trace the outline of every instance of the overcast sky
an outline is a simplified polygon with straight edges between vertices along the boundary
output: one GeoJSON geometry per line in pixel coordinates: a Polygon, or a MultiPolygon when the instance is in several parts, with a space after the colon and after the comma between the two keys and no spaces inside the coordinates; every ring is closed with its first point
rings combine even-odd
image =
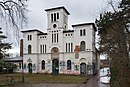
{"type": "MultiPolygon", "coordinates": [[[[47,28],[47,14],[45,10],[46,9],[54,7],[64,6],[70,13],[68,20],[69,24],[69,29],[72,29],[71,25],[74,24],[90,22],[94,22],[95,19],[98,18],[99,14],[104,10],[103,7],[107,4],[103,4],[108,0],[29,0],[28,4],[28,8],[30,11],[28,14],[28,24],[27,29],[35,28],[39,28],[38,29],[43,31],[46,32],[47,28]]],[[[24,31],[26,29],[25,27],[24,31]]]]}

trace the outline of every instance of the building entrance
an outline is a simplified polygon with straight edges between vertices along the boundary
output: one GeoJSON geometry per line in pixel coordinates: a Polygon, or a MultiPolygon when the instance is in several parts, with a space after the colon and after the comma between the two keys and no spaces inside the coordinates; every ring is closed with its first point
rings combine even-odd
{"type": "Polygon", "coordinates": [[[52,74],[59,74],[59,49],[57,47],[53,47],[55,48],[52,48],[51,53],[52,65],[52,74]]]}
{"type": "Polygon", "coordinates": [[[52,74],[59,74],[59,60],[57,59],[53,59],[52,62],[52,74]]]}
{"type": "Polygon", "coordinates": [[[87,69],[86,68],[86,63],[81,63],[80,66],[80,74],[86,74],[87,69]]]}
{"type": "Polygon", "coordinates": [[[28,66],[28,72],[31,73],[32,73],[32,63],[29,63],[28,66]]]}

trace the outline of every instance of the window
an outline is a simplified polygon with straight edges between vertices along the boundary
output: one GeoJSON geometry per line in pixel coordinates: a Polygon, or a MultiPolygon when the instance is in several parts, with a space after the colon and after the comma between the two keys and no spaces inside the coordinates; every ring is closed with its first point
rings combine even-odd
{"type": "Polygon", "coordinates": [[[32,40],[32,35],[28,35],[28,41],[31,40],[32,40]]]}
{"type": "Polygon", "coordinates": [[[45,46],[45,54],[46,52],[46,44],[45,46]]]}
{"type": "Polygon", "coordinates": [[[31,54],[31,49],[32,49],[30,44],[29,46],[28,44],[28,54],[31,54]]]}
{"type": "Polygon", "coordinates": [[[40,53],[42,53],[42,45],[40,45],[40,53]]]}
{"type": "Polygon", "coordinates": [[[68,49],[69,51],[67,52],[70,52],[70,43],[68,43],[68,49]]]}
{"type": "Polygon", "coordinates": [[[51,14],[51,22],[53,22],[53,14],[51,14]]]}
{"type": "Polygon", "coordinates": [[[71,60],[68,60],[67,63],[67,70],[71,70],[71,60]]]}
{"type": "Polygon", "coordinates": [[[41,53],[44,53],[44,45],[41,46],[43,46],[42,50],[43,48],[43,52],[41,53]]]}
{"type": "Polygon", "coordinates": [[[56,34],[54,34],[54,42],[56,42],[56,34]]]}
{"type": "Polygon", "coordinates": [[[80,51],[85,51],[86,48],[85,41],[82,41],[80,44],[80,51]]]}
{"type": "Polygon", "coordinates": [[[80,36],[82,36],[82,30],[80,30],[80,36]]]}
{"type": "Polygon", "coordinates": [[[45,68],[45,61],[43,59],[41,63],[42,65],[41,69],[42,68],[43,71],[45,68]]]}
{"type": "Polygon", "coordinates": [[[84,28],[83,32],[83,36],[87,35],[86,34],[86,30],[84,28]]]}
{"type": "Polygon", "coordinates": [[[30,37],[29,36],[28,34],[28,41],[30,37]]]}
{"type": "Polygon", "coordinates": [[[30,35],[30,40],[32,40],[32,35],[30,35]]]}
{"type": "Polygon", "coordinates": [[[73,43],[71,43],[71,52],[73,52],[73,43]]]}
{"type": "Polygon", "coordinates": [[[52,44],[53,42],[53,33],[52,35],[52,44]]]}
{"type": "Polygon", "coordinates": [[[67,42],[66,44],[66,53],[67,51],[67,42]]]}
{"type": "Polygon", "coordinates": [[[58,41],[58,32],[57,34],[57,43],[58,41]]]}
{"type": "Polygon", "coordinates": [[[59,19],[59,13],[57,13],[57,19],[59,19]]]}
{"type": "Polygon", "coordinates": [[[54,23],[56,20],[56,13],[54,13],[54,23]]]}

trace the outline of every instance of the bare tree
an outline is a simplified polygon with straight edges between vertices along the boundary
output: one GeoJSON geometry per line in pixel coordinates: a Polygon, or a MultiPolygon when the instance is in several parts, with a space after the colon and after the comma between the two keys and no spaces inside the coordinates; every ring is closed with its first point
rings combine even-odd
{"type": "Polygon", "coordinates": [[[27,18],[26,14],[28,10],[26,9],[27,7],[27,5],[25,4],[27,0],[0,0],[0,24],[6,26],[6,31],[9,32],[10,32],[10,30],[11,28],[9,27],[13,27],[12,30],[14,33],[13,35],[16,37],[16,40],[19,40],[19,34],[20,36],[19,32],[20,30],[23,26],[23,25],[27,23],[27,18]]]}

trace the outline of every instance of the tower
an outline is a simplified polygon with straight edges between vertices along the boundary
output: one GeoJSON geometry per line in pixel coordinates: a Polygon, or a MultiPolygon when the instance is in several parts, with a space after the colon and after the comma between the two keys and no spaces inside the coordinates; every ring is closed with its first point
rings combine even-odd
{"type": "Polygon", "coordinates": [[[47,13],[47,17],[48,25],[47,27],[48,37],[50,37],[48,41],[49,45],[48,43],[49,47],[50,52],[53,47],[57,47],[61,53],[62,51],[63,53],[63,31],[67,29],[68,27],[68,15],[70,15],[70,14],[66,9],[65,7],[56,7],[54,8],[50,8],[45,10],[47,13]]]}
{"type": "Polygon", "coordinates": [[[68,28],[68,15],[70,15],[70,14],[66,9],[65,7],[56,7],[54,8],[46,9],[45,11],[47,12],[48,26],[48,30],[52,30],[61,29],[62,30],[63,28],[63,30],[68,28]]]}

